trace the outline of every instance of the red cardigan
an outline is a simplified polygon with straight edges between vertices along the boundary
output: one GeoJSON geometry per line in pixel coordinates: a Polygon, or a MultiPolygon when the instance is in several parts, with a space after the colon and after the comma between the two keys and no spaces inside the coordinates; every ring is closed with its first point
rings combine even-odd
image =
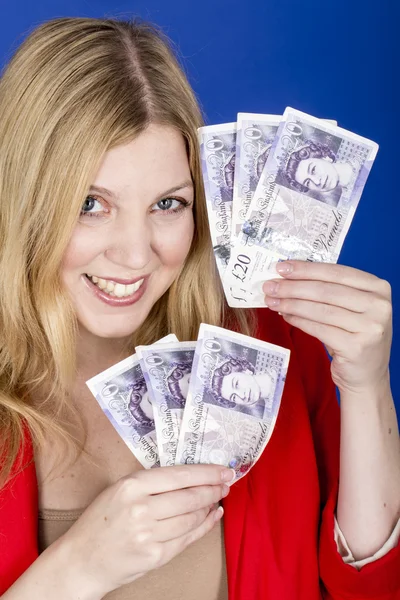
{"type": "MultiPolygon", "coordinates": [[[[340,412],[330,373],[330,363],[323,346],[319,341],[286,324],[280,316],[267,309],[259,309],[259,338],[291,349],[290,363],[280,410],[272,437],[258,462],[246,476],[232,487],[231,492],[223,502],[225,510],[224,524],[229,600],[336,600],[349,599],[400,600],[400,544],[382,558],[358,570],[344,563],[338,552],[334,538],[334,514],[338,497],[340,412]]],[[[0,492],[0,595],[29,567],[37,557],[38,488],[33,462],[0,492]]],[[[29,461],[33,458],[31,438],[27,432],[24,460],[29,461]]]]}

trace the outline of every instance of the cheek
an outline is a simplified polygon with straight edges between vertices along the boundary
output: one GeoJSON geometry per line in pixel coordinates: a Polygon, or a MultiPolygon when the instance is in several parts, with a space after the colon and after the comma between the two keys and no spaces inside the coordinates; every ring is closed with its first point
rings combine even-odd
{"type": "Polygon", "coordinates": [[[324,160],[323,163],[320,168],[322,176],[326,176],[327,175],[330,177],[334,176],[336,172],[334,167],[333,167],[332,163],[329,162],[324,160]]]}
{"type": "MultiPolygon", "coordinates": [[[[80,231],[75,231],[69,243],[64,255],[62,263],[62,269],[65,271],[70,271],[87,265],[94,256],[96,256],[99,250],[96,245],[96,237],[87,236],[87,232],[84,236],[80,231]]],[[[99,236],[97,236],[97,246],[99,241],[99,236]]]]}
{"type": "Polygon", "coordinates": [[[163,263],[172,267],[181,265],[185,259],[190,249],[194,231],[194,222],[192,212],[184,218],[178,227],[170,227],[157,232],[156,238],[156,246],[158,255],[163,263]]]}

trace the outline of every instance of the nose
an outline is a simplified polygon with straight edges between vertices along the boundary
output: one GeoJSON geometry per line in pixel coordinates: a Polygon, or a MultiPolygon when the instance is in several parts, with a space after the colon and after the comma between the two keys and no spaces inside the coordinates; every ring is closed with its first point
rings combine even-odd
{"type": "Polygon", "coordinates": [[[244,403],[248,403],[249,395],[250,397],[250,392],[249,388],[244,388],[246,389],[242,389],[240,393],[238,393],[239,397],[240,397],[242,402],[244,403]]]}
{"type": "Polygon", "coordinates": [[[152,245],[152,236],[150,227],[146,221],[140,219],[130,220],[116,224],[115,229],[105,252],[105,256],[112,262],[122,267],[128,271],[128,275],[134,276],[136,271],[143,271],[149,263],[153,254],[152,245]]]}
{"type": "Polygon", "coordinates": [[[322,177],[320,173],[317,172],[312,175],[311,174],[311,179],[316,187],[320,187],[322,183],[322,177]]]}

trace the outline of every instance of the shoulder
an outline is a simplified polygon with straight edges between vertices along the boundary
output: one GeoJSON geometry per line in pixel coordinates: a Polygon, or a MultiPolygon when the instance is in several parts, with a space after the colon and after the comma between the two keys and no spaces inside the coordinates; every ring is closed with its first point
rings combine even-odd
{"type": "MultiPolygon", "coordinates": [[[[26,422],[22,420],[22,432],[19,450],[6,483],[2,490],[0,490],[0,495],[6,491],[14,485],[15,481],[25,473],[25,471],[31,467],[34,468],[34,453],[32,437],[28,426],[26,422]]],[[[5,457],[0,456],[0,468],[5,457]]]]}
{"type": "Polygon", "coordinates": [[[12,470],[12,477],[0,491],[0,590],[0,595],[8,589],[14,582],[30,565],[37,557],[37,525],[38,495],[35,465],[33,459],[33,445],[28,426],[24,423],[23,430],[23,438],[18,455],[12,470]]]}

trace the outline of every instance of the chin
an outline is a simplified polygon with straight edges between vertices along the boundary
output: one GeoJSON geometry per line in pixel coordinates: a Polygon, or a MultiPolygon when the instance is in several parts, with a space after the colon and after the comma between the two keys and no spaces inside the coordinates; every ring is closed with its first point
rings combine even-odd
{"type": "Polygon", "coordinates": [[[98,338],[111,339],[125,338],[131,336],[143,323],[147,317],[147,313],[144,315],[132,315],[131,318],[123,317],[122,314],[119,318],[111,319],[109,316],[101,315],[96,319],[91,318],[87,316],[80,318],[78,314],[78,318],[79,328],[98,338]]]}
{"type": "Polygon", "coordinates": [[[121,339],[126,338],[130,336],[139,328],[140,324],[135,327],[128,328],[127,326],[118,328],[114,327],[103,327],[79,322],[80,329],[88,333],[93,336],[98,338],[109,339],[121,339]]]}

